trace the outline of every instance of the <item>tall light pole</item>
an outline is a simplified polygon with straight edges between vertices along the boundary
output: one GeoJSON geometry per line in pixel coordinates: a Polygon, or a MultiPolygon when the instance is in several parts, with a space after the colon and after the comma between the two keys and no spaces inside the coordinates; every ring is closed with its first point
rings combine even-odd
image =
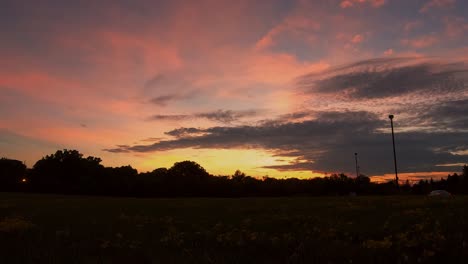
{"type": "Polygon", "coordinates": [[[394,115],[389,115],[389,118],[391,122],[392,139],[393,147],[394,162],[395,174],[395,179],[397,187],[399,186],[398,178],[397,163],[396,155],[395,144],[394,134],[393,121],[394,115]]]}
{"type": "Polygon", "coordinates": [[[359,169],[357,157],[357,153],[354,153],[355,155],[356,170],[356,178],[359,177],[360,173],[359,175],[359,169]]]}

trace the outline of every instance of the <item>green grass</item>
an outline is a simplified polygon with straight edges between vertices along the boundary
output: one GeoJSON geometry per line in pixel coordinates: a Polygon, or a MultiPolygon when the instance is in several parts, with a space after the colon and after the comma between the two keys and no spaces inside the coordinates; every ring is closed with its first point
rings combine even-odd
{"type": "Polygon", "coordinates": [[[139,199],[0,193],[0,263],[363,263],[422,263],[433,262],[468,263],[468,197],[461,196],[448,199],[433,199],[423,196],[290,198],[258,198],[224,199],[203,198],[187,199],[139,199]]]}

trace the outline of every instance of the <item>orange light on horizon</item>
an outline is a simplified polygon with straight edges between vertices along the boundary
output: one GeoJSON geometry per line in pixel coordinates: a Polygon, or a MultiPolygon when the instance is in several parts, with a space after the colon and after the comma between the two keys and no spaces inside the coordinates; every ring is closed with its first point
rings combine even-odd
{"type": "Polygon", "coordinates": [[[265,150],[257,149],[198,149],[187,148],[168,151],[165,156],[155,155],[149,156],[143,159],[137,166],[140,171],[151,171],[159,167],[164,167],[169,168],[176,162],[184,160],[192,160],[198,163],[202,166],[210,173],[214,175],[230,175],[238,169],[250,176],[261,179],[265,176],[281,179],[288,178],[294,178],[305,179],[317,177],[324,177],[323,173],[306,170],[282,171],[271,168],[266,168],[267,166],[282,165],[287,165],[297,160],[293,157],[274,156],[274,153],[265,150]]]}

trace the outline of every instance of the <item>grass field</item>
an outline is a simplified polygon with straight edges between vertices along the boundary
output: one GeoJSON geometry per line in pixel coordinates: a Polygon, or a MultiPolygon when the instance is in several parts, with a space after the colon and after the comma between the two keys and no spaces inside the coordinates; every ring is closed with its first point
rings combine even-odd
{"type": "Polygon", "coordinates": [[[433,262],[468,263],[468,197],[441,199],[418,196],[367,197],[273,198],[216,199],[210,198],[180,199],[147,199],[88,197],[29,194],[0,193],[0,263],[363,263],[429,263],[433,262]]]}

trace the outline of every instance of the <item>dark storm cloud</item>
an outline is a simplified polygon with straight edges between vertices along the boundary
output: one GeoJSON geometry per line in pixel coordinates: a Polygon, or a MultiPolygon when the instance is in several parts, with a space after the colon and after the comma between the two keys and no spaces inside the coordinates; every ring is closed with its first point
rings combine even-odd
{"type": "Polygon", "coordinates": [[[231,123],[247,117],[255,116],[264,111],[262,110],[257,110],[254,109],[250,110],[237,110],[239,111],[231,110],[218,110],[207,112],[198,113],[190,115],[153,115],[146,119],[149,121],[178,121],[197,118],[207,119],[213,121],[224,123],[231,123]]]}
{"type": "MultiPolygon", "coordinates": [[[[267,166],[278,170],[310,170],[326,172],[352,171],[354,164],[354,153],[358,152],[363,173],[374,175],[392,171],[393,161],[391,139],[390,134],[378,131],[388,126],[386,118],[365,111],[349,112],[325,112],[317,114],[317,119],[300,122],[278,123],[263,124],[258,126],[214,127],[204,129],[198,128],[181,128],[170,131],[165,134],[176,137],[172,140],[163,140],[152,144],[127,146],[106,150],[113,152],[147,152],[186,148],[201,148],[212,149],[239,148],[243,149],[254,148],[273,150],[277,156],[286,156],[298,159],[290,164],[275,166],[267,166]]],[[[398,157],[400,169],[405,172],[430,171],[444,170],[444,167],[436,167],[437,164],[458,163],[467,161],[468,157],[451,153],[459,148],[466,138],[466,133],[458,132],[425,133],[421,132],[401,132],[396,135],[398,157]]]]}
{"type": "Polygon", "coordinates": [[[385,59],[384,58],[371,60],[363,61],[339,67],[325,72],[321,75],[313,74],[306,75],[298,78],[297,83],[299,88],[308,93],[344,93],[349,97],[355,99],[364,99],[381,98],[397,96],[418,92],[423,93],[426,95],[459,92],[467,89],[468,85],[468,68],[466,63],[444,63],[425,61],[407,58],[395,58],[385,59]]]}

